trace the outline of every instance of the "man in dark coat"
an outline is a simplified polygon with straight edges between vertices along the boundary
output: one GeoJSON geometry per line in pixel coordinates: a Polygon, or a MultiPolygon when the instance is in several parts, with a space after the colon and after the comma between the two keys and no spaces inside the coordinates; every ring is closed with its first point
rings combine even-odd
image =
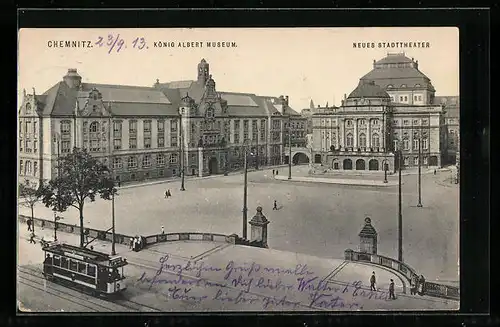
{"type": "Polygon", "coordinates": [[[372,272],[372,274],[370,278],[370,290],[372,291],[376,291],[376,286],[375,288],[376,281],[375,272],[372,272]]]}
{"type": "Polygon", "coordinates": [[[277,206],[277,202],[275,199],[273,205],[273,210],[278,210],[277,206]]]}
{"type": "Polygon", "coordinates": [[[34,241],[35,234],[32,232],[30,236],[29,242],[33,244],[36,244],[35,239],[34,241]]]}
{"type": "Polygon", "coordinates": [[[389,292],[389,299],[396,299],[394,292],[394,283],[393,279],[390,279],[389,292]]]}
{"type": "Polygon", "coordinates": [[[32,224],[31,219],[30,217],[27,221],[28,231],[32,231],[31,224],[32,224]]]}

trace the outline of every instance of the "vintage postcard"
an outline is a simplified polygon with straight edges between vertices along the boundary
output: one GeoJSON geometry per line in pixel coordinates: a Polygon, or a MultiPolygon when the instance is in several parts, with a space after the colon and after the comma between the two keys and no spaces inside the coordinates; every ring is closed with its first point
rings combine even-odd
{"type": "Polygon", "coordinates": [[[458,310],[460,301],[459,250],[459,30],[453,28],[91,29],[23,29],[19,30],[18,103],[18,308],[24,312],[201,312],[458,310]]]}

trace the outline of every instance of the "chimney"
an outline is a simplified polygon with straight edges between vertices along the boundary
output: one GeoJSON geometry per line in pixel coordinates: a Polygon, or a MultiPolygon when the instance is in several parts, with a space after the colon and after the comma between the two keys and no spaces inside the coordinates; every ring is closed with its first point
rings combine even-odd
{"type": "Polygon", "coordinates": [[[344,99],[345,101],[347,97],[345,93],[344,95],[344,99]]]}
{"type": "Polygon", "coordinates": [[[34,86],[32,89],[33,93],[33,96],[37,95],[36,94],[34,86]]]}
{"type": "Polygon", "coordinates": [[[27,89],[23,88],[23,96],[26,97],[26,90],[27,89]]]}
{"type": "Polygon", "coordinates": [[[71,88],[79,88],[81,83],[81,76],[77,73],[77,69],[75,68],[69,68],[66,75],[63,77],[63,81],[71,88]]]}
{"type": "Polygon", "coordinates": [[[289,97],[287,96],[285,96],[285,105],[288,106],[289,97]]]}

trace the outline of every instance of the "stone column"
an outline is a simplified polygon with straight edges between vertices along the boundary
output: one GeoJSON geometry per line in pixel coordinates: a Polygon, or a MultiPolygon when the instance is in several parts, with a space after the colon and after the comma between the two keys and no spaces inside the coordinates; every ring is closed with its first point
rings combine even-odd
{"type": "Polygon", "coordinates": [[[371,119],[368,119],[367,136],[367,148],[371,148],[372,147],[372,143],[371,126],[371,119]]]}
{"type": "Polygon", "coordinates": [[[344,149],[345,147],[345,128],[344,123],[345,125],[345,119],[343,118],[340,119],[339,134],[339,146],[343,147],[341,148],[344,149]]]}
{"type": "Polygon", "coordinates": [[[356,151],[358,147],[358,118],[354,119],[354,130],[353,145],[354,151],[356,151]]]}

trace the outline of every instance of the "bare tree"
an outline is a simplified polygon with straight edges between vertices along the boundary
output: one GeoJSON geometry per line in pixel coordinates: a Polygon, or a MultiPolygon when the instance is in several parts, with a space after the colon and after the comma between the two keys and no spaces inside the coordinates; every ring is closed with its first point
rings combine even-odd
{"type": "Polygon", "coordinates": [[[70,206],[78,209],[80,222],[80,246],[84,248],[84,206],[87,199],[93,202],[98,193],[102,199],[111,200],[112,195],[117,192],[114,186],[114,181],[107,167],[97,159],[92,156],[84,149],[74,148],[72,152],[58,160],[58,176],[50,181],[41,189],[42,201],[46,207],[50,207],[57,211],[62,212],[66,210],[70,206]]]}
{"type": "Polygon", "coordinates": [[[31,209],[31,225],[34,233],[35,233],[34,218],[34,207],[41,199],[40,187],[36,187],[27,179],[25,179],[24,183],[19,184],[19,196],[21,199],[21,205],[31,209]]]}

